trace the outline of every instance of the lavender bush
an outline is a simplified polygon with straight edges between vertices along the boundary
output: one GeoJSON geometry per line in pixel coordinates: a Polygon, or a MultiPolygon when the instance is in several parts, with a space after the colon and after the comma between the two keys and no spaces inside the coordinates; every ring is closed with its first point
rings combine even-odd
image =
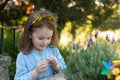
{"type": "Polygon", "coordinates": [[[84,50],[83,51],[83,47],[79,46],[80,47],[70,47],[68,51],[69,55],[67,58],[67,69],[65,71],[65,75],[67,76],[65,76],[67,80],[107,80],[107,77],[102,75],[101,76],[101,72],[104,67],[102,63],[103,59],[105,61],[109,61],[111,59],[119,59],[119,56],[117,52],[116,51],[117,48],[112,44],[108,43],[110,42],[109,36],[108,38],[108,34],[106,40],[108,41],[107,43],[105,42],[100,41],[99,43],[98,36],[98,32],[96,32],[95,35],[96,40],[97,41],[93,42],[91,36],[89,40],[88,38],[88,48],[84,50]]]}

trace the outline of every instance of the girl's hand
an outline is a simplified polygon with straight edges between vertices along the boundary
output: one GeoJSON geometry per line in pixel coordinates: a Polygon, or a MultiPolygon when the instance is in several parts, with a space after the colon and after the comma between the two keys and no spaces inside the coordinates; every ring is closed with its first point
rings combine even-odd
{"type": "Polygon", "coordinates": [[[41,61],[37,64],[37,65],[35,69],[36,72],[39,73],[46,71],[48,67],[48,60],[43,60],[41,61]]]}
{"type": "Polygon", "coordinates": [[[56,57],[52,56],[51,58],[50,56],[49,62],[52,66],[55,71],[59,71],[60,68],[59,63],[56,57]]]}
{"type": "Polygon", "coordinates": [[[48,60],[42,60],[44,61],[40,61],[37,65],[36,67],[32,72],[32,80],[36,80],[40,73],[46,71],[48,67],[48,60]]]}

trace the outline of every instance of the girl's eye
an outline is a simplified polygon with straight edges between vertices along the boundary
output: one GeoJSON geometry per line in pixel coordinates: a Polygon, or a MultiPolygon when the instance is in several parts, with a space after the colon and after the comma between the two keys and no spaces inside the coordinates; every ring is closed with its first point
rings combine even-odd
{"type": "Polygon", "coordinates": [[[39,38],[39,40],[42,40],[44,38],[39,38]]]}
{"type": "Polygon", "coordinates": [[[50,40],[52,38],[50,37],[46,39],[50,40]]]}
{"type": "MultiPolygon", "coordinates": [[[[41,40],[46,39],[44,38],[41,37],[41,38],[38,39],[41,40]]],[[[48,40],[52,39],[51,38],[50,36],[49,38],[45,38],[48,40]]]]}

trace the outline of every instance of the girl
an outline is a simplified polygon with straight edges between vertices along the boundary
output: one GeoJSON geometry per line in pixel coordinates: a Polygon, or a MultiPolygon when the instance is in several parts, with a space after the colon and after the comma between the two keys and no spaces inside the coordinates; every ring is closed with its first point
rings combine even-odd
{"type": "Polygon", "coordinates": [[[66,68],[66,66],[62,56],[61,55],[57,47],[57,36],[56,25],[55,25],[57,17],[52,13],[48,11],[36,11],[29,16],[25,26],[24,29],[23,33],[21,37],[19,46],[20,52],[17,57],[16,64],[16,73],[14,79],[15,80],[41,80],[45,78],[53,75],[57,73],[62,71],[62,70],[66,68]]]}

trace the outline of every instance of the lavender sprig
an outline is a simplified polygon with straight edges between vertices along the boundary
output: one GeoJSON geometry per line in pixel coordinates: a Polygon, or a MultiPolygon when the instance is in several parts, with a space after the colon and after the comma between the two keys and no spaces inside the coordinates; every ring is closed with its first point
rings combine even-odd
{"type": "Polygon", "coordinates": [[[106,40],[109,41],[110,41],[109,36],[109,34],[106,35],[106,40]]]}
{"type": "Polygon", "coordinates": [[[95,34],[95,38],[99,37],[98,36],[98,30],[96,30],[95,34]]]}

